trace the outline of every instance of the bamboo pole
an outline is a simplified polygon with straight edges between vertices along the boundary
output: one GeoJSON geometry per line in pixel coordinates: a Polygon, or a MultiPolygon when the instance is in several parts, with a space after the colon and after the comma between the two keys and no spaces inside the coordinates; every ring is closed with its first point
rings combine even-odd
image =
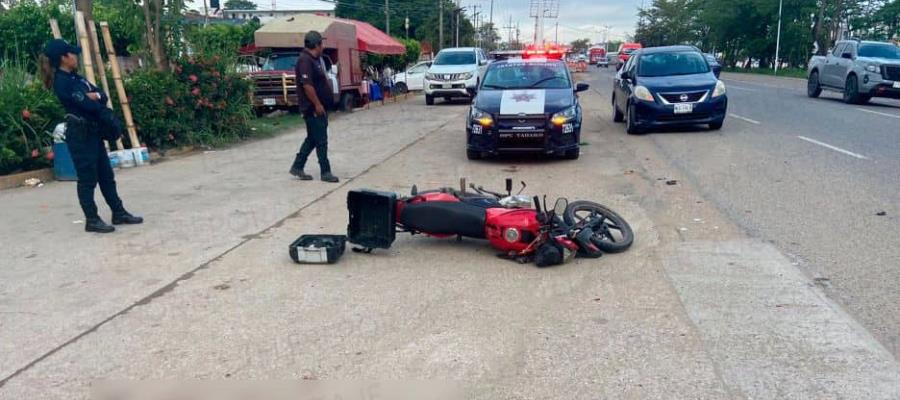
{"type": "MultiPolygon", "coordinates": [[[[92,43],[91,47],[94,52],[94,55],[96,62],[97,71],[100,76],[100,82],[105,93],[107,93],[107,106],[110,110],[114,109],[110,95],[110,90],[106,73],[106,69],[102,57],[95,23],[92,19],[86,22],[88,25],[89,37],[92,43]]],[[[124,147],[121,137],[116,141],[117,149],[122,151],[124,147]]]]}
{"type": "MultiPolygon", "coordinates": [[[[91,52],[90,51],[91,47],[85,22],[83,11],[76,11],[75,18],[75,25],[76,33],[80,46],[82,49],[81,60],[83,64],[83,69],[86,79],[92,84],[96,86],[96,80],[91,52]]],[[[107,152],[110,147],[108,142],[104,141],[107,152]]]]}
{"type": "Polygon", "coordinates": [[[55,19],[50,19],[49,21],[51,29],[52,34],[55,39],[60,39],[62,38],[60,30],[58,25],[58,21],[55,19]]]}
{"type": "Polygon", "coordinates": [[[132,144],[132,148],[139,148],[140,144],[136,129],[134,124],[130,106],[123,82],[118,61],[107,22],[100,22],[100,26],[104,42],[108,55],[114,82],[122,110],[130,140],[132,144]]]}

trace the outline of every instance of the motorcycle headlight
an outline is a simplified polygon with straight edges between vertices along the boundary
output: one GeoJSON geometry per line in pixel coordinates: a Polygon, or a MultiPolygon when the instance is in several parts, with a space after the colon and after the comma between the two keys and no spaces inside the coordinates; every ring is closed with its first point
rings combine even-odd
{"type": "Polygon", "coordinates": [[[463,73],[459,74],[459,80],[468,80],[472,78],[473,77],[473,73],[471,72],[465,72],[467,73],[463,73]]]}
{"type": "Polygon", "coordinates": [[[435,75],[431,73],[426,73],[425,78],[429,80],[435,80],[437,79],[435,75]]]}
{"type": "Polygon", "coordinates": [[[484,127],[490,127],[493,123],[493,119],[491,115],[472,106],[470,113],[470,121],[474,124],[478,124],[484,127]]]}
{"type": "Polygon", "coordinates": [[[634,94],[638,99],[651,102],[655,101],[655,100],[650,90],[643,86],[637,85],[634,89],[634,94]]]}
{"type": "Polygon", "coordinates": [[[723,81],[719,80],[716,84],[715,88],[713,92],[712,97],[718,97],[726,94],[726,87],[723,81]]]}
{"type": "Polygon", "coordinates": [[[875,65],[871,65],[871,64],[867,66],[866,69],[869,72],[877,72],[877,67],[875,65]]]}
{"type": "Polygon", "coordinates": [[[575,106],[572,106],[564,110],[556,113],[551,117],[551,122],[555,125],[560,126],[576,117],[577,111],[575,106]]]}

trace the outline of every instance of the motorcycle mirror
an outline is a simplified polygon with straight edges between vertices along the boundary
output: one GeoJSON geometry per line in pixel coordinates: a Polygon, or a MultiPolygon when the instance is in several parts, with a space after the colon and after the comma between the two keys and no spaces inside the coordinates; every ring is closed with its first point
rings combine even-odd
{"type": "Polygon", "coordinates": [[[518,195],[522,193],[526,187],[526,185],[524,181],[521,181],[521,188],[517,194],[518,195]]]}
{"type": "Polygon", "coordinates": [[[512,179],[507,177],[505,181],[507,194],[509,196],[511,195],[512,185],[512,179]]]}
{"type": "Polygon", "coordinates": [[[554,209],[554,213],[557,215],[564,215],[565,211],[568,206],[568,200],[565,198],[558,198],[555,204],[554,209]]]}
{"type": "Polygon", "coordinates": [[[534,196],[533,199],[535,207],[539,215],[543,214],[543,213],[540,200],[538,196],[534,196]]]}

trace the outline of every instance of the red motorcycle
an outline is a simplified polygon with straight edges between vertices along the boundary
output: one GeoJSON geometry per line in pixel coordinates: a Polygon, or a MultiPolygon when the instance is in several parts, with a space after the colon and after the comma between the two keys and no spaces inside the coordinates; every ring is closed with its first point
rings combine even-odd
{"type": "Polygon", "coordinates": [[[398,198],[397,194],[367,190],[356,190],[348,193],[349,223],[347,240],[362,247],[355,251],[370,252],[376,248],[390,248],[398,231],[441,238],[449,237],[485,239],[506,258],[524,262],[534,261],[539,267],[561,264],[577,256],[598,257],[604,253],[622,252],[630,247],[634,238],[632,229],[623,218],[603,205],[587,201],[568,202],[566,198],[559,198],[552,209],[547,207],[546,196],[543,201],[537,196],[530,198],[520,194],[512,195],[512,180],[506,179],[506,196],[471,184],[472,192],[447,188],[418,192],[414,185],[410,196],[398,198]]]}

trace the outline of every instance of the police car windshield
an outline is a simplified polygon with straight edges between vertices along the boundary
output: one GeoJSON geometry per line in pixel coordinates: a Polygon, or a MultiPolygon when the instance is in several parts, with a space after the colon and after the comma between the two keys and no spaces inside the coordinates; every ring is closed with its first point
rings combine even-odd
{"type": "Polygon", "coordinates": [[[483,89],[518,89],[529,88],[552,89],[566,89],[571,87],[568,73],[565,64],[557,62],[507,62],[509,63],[496,64],[489,68],[485,75],[483,89]]]}
{"type": "Polygon", "coordinates": [[[266,61],[262,68],[265,71],[276,71],[293,70],[297,63],[299,56],[297,55],[284,55],[272,54],[266,61]]]}
{"type": "Polygon", "coordinates": [[[664,53],[652,53],[641,56],[638,71],[638,76],[648,77],[699,74],[709,72],[709,66],[707,62],[701,54],[696,52],[668,52],[664,53]]]}
{"type": "Polygon", "coordinates": [[[859,48],[858,55],[860,57],[867,57],[891,59],[900,59],[900,46],[896,46],[891,44],[864,44],[859,48]]]}
{"type": "Polygon", "coordinates": [[[475,53],[472,51],[457,51],[455,52],[440,52],[435,59],[433,65],[468,65],[475,64],[475,53]]]}

